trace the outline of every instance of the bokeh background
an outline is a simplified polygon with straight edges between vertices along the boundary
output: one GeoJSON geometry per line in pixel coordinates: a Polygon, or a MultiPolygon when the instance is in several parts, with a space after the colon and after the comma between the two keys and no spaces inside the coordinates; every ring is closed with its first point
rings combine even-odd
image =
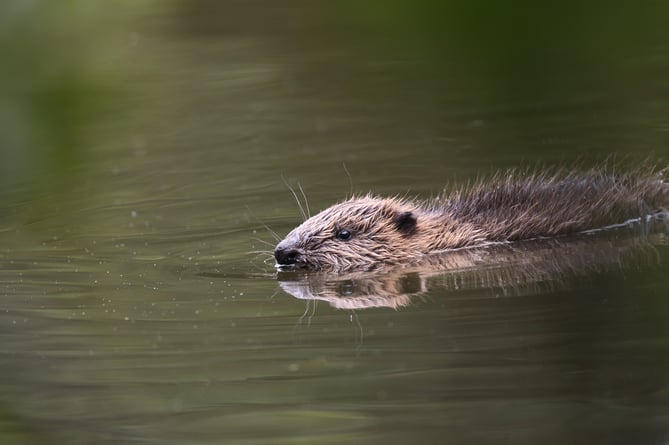
{"type": "MultiPolygon", "coordinates": [[[[132,2],[69,1],[62,3],[8,1],[3,4],[0,47],[3,53],[1,143],[2,187],[6,202],[20,190],[31,192],[75,191],[109,173],[110,158],[134,167],[133,156],[161,164],[159,168],[186,171],[204,157],[215,158],[219,177],[235,177],[238,184],[254,173],[251,183],[277,184],[280,173],[310,185],[327,172],[327,181],[347,179],[341,163],[348,163],[356,185],[366,186],[375,173],[400,174],[398,189],[416,186],[417,182],[443,183],[453,175],[454,165],[476,163],[476,168],[529,161],[628,154],[666,154],[667,135],[667,7],[661,2],[643,2],[637,5],[572,2],[551,6],[518,0],[504,5],[486,1],[458,2],[343,1],[334,3],[322,1],[160,1],[132,2]],[[256,172],[255,165],[271,158],[274,172],[256,172]]],[[[152,173],[143,165],[135,173],[147,182],[152,173]]],[[[315,191],[327,184],[314,183],[315,191]]]]}

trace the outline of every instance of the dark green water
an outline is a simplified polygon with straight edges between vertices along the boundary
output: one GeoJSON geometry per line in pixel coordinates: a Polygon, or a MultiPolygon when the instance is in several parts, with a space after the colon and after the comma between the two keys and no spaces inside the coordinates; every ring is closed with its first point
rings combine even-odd
{"type": "Polygon", "coordinates": [[[617,261],[624,242],[613,236],[606,268],[584,259],[567,284],[550,274],[536,277],[538,285],[517,293],[493,284],[454,286],[433,278],[428,291],[397,308],[338,309],[327,302],[298,299],[283,290],[269,255],[275,241],[266,226],[283,236],[302,219],[287,184],[303,187],[313,213],[355,191],[430,196],[451,184],[511,166],[595,161],[610,156],[669,160],[669,45],[664,27],[665,8],[553,13],[526,8],[481,12],[455,5],[406,11],[399,4],[302,2],[200,2],[143,3],[110,9],[101,3],[71,4],[63,8],[22,6],[19,0],[0,7],[0,49],[5,53],[0,106],[0,377],[0,442],[16,444],[402,443],[666,443],[669,438],[669,255],[665,233],[657,235],[643,260],[617,261]]]}

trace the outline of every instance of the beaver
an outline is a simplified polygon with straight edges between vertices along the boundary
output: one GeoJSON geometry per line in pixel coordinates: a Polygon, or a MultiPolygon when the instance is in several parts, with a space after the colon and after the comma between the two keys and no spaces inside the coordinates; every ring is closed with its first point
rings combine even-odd
{"type": "Polygon", "coordinates": [[[311,270],[373,270],[382,265],[395,265],[416,261],[425,256],[450,250],[490,244],[579,233],[643,220],[654,215],[666,216],[669,205],[669,187],[664,170],[646,167],[620,172],[615,168],[600,167],[580,172],[564,169],[542,170],[510,170],[427,200],[414,200],[403,197],[381,197],[368,194],[347,199],[309,218],[291,232],[276,246],[274,254],[278,268],[291,268],[311,270]]]}

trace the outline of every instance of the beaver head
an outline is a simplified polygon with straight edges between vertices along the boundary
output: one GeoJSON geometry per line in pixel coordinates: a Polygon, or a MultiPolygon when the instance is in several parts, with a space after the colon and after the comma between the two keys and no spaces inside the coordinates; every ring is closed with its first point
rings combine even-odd
{"type": "Polygon", "coordinates": [[[278,266],[285,266],[312,270],[321,269],[341,270],[348,269],[372,269],[379,263],[398,263],[405,258],[414,257],[420,254],[411,241],[418,231],[417,216],[420,209],[404,200],[366,196],[351,199],[335,205],[308,219],[292,231],[276,246],[274,254],[278,266]]]}

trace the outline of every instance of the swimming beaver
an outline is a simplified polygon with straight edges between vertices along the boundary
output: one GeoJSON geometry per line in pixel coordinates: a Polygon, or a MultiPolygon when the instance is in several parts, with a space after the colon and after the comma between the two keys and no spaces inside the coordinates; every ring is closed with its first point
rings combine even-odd
{"type": "Polygon", "coordinates": [[[404,198],[386,198],[369,195],[354,197],[333,206],[308,219],[288,234],[276,247],[274,254],[278,266],[314,270],[346,270],[357,269],[372,270],[383,264],[392,265],[415,261],[422,256],[457,248],[582,232],[666,212],[669,207],[669,183],[664,181],[664,172],[651,167],[620,173],[602,167],[579,173],[564,170],[534,171],[511,170],[464,188],[425,201],[414,201],[404,198]]]}

